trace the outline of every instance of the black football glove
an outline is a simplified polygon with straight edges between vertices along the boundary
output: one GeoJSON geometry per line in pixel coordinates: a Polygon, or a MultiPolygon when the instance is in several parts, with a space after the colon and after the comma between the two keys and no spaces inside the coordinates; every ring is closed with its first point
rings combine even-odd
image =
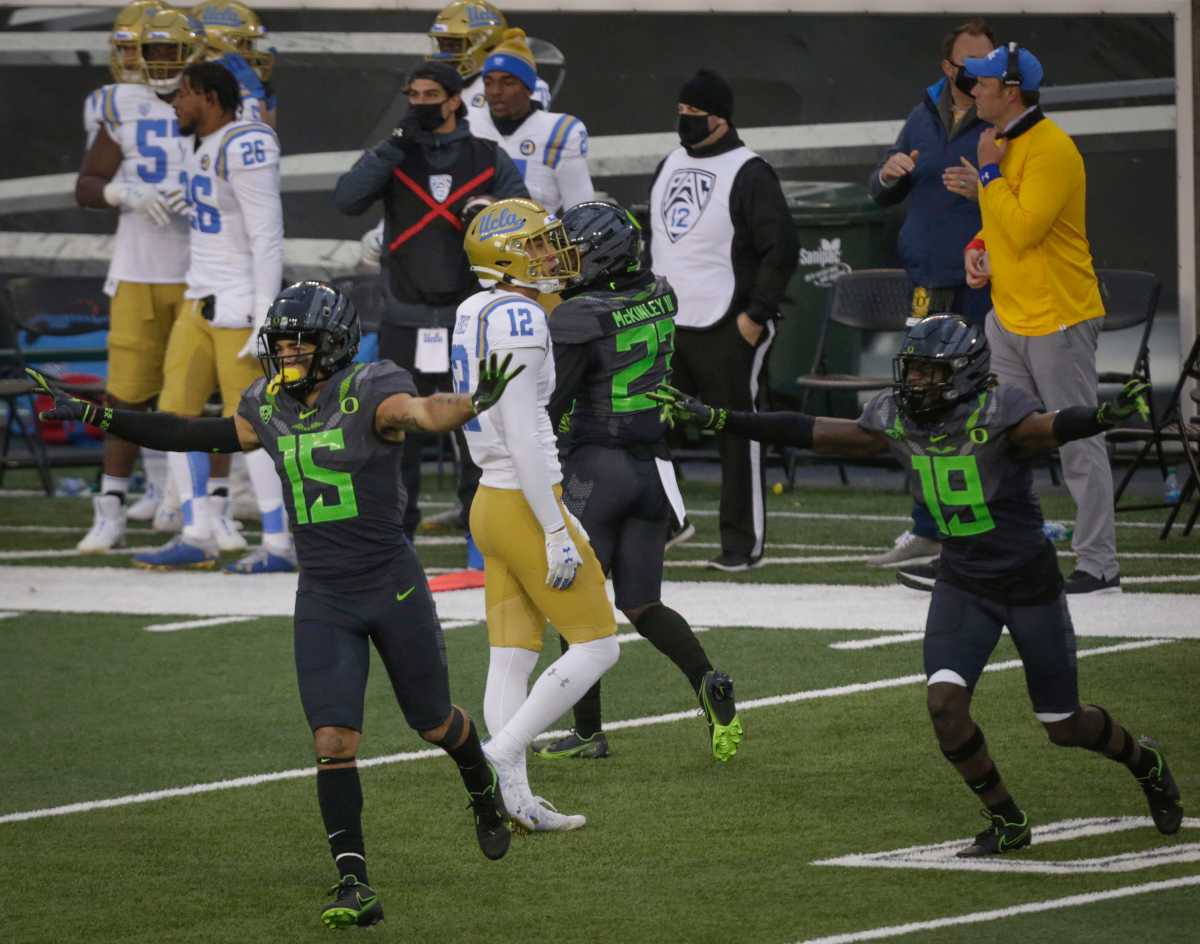
{"type": "Polygon", "coordinates": [[[31,368],[25,368],[26,373],[38,387],[38,392],[51,397],[54,402],[53,408],[39,413],[41,420],[80,421],[95,426],[100,425],[102,409],[89,401],[74,397],[49,382],[45,376],[31,368]]]}
{"type": "Polygon", "coordinates": [[[722,408],[713,408],[667,384],[662,383],[653,391],[647,394],[648,398],[662,405],[660,416],[661,420],[673,428],[677,422],[693,425],[720,432],[724,427],[728,416],[728,411],[722,408]]]}
{"type": "Polygon", "coordinates": [[[489,358],[481,358],[479,362],[479,379],[476,389],[471,398],[476,415],[494,406],[501,397],[506,386],[525,369],[525,365],[521,365],[511,372],[507,371],[513,355],[509,353],[502,362],[498,362],[498,356],[494,351],[489,358]]]}
{"type": "Polygon", "coordinates": [[[1102,426],[1111,427],[1122,421],[1127,420],[1136,413],[1147,422],[1151,416],[1145,392],[1150,389],[1150,384],[1141,377],[1133,377],[1125,383],[1120,392],[1113,398],[1103,401],[1099,406],[1096,413],[1096,419],[1102,426]]]}

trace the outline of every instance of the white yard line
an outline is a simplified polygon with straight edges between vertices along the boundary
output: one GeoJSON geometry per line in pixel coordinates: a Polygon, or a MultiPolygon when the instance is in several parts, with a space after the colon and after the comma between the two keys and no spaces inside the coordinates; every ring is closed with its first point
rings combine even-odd
{"type": "Polygon", "coordinates": [[[1127,886],[1106,891],[1080,894],[955,916],[808,939],[799,944],[854,944],[858,942],[878,940],[949,927],[990,922],[1008,918],[1093,904],[1098,902],[1200,885],[1200,874],[1180,878],[1127,886]]]}
{"type": "MultiPolygon", "coordinates": [[[[315,773],[314,768],[301,768],[122,796],[0,815],[0,824],[26,821],[137,804],[311,776],[315,773]]],[[[738,704],[739,713],[762,708],[894,688],[925,682],[925,675],[908,675],[822,689],[796,692],[747,700],[738,704]]],[[[660,725],[697,717],[697,709],[688,710],[605,723],[609,731],[660,725]]],[[[413,761],[444,756],[440,748],[382,756],[360,761],[358,765],[366,767],[413,761]]],[[[1079,651],[1079,658],[1143,649],[1169,644],[1172,640],[1152,639],[1079,651]]],[[[985,671],[996,672],[1021,667],[1021,660],[1009,660],[988,666],[985,671]]],[[[568,731],[552,731],[543,733],[542,738],[560,737],[568,731]]]]}
{"type": "MultiPolygon", "coordinates": [[[[860,562],[864,562],[868,559],[868,555],[820,555],[818,556],[783,557],[763,557],[759,566],[768,566],[806,564],[818,564],[860,562]]],[[[664,567],[687,568],[709,568],[709,563],[706,559],[684,560],[669,559],[664,561],[664,567]]]]}
{"type": "Polygon", "coordinates": [[[214,618],[168,623],[151,624],[143,628],[148,632],[164,633],[190,629],[242,623],[262,618],[257,616],[224,616],[214,618]]]}
{"type": "Polygon", "coordinates": [[[16,617],[20,615],[18,612],[6,611],[4,612],[0,612],[0,620],[12,618],[16,617]]]}
{"type": "MultiPolygon", "coordinates": [[[[862,514],[856,512],[826,513],[767,510],[768,517],[795,519],[848,521],[846,520],[903,523],[911,524],[911,516],[893,515],[862,514]]],[[[1119,519],[1115,522],[1117,527],[1161,529],[1163,523],[1123,521],[1119,519]]],[[[687,513],[689,517],[717,517],[719,513],[716,509],[689,509],[687,513]]]]}
{"type": "Polygon", "coordinates": [[[908,633],[896,635],[882,636],[833,643],[829,644],[829,648],[837,650],[857,650],[918,641],[923,639],[924,633],[908,633]]]}

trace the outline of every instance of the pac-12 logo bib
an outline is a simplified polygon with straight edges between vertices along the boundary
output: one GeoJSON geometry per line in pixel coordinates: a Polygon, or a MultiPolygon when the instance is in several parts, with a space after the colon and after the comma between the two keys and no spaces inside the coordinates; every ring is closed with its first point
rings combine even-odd
{"type": "Polygon", "coordinates": [[[667,235],[674,244],[684,237],[698,221],[707,206],[715,186],[716,178],[714,174],[693,168],[685,168],[674,171],[665,188],[660,211],[667,235]]]}

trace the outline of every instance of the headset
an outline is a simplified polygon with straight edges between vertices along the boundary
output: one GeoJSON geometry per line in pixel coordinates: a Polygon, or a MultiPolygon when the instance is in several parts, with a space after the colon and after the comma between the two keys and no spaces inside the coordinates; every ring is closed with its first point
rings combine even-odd
{"type": "Polygon", "coordinates": [[[1022,80],[1019,65],[1019,46],[1017,42],[1009,42],[1007,48],[1007,62],[1005,70],[1001,79],[1004,86],[1014,85],[1020,87],[1022,80]]]}

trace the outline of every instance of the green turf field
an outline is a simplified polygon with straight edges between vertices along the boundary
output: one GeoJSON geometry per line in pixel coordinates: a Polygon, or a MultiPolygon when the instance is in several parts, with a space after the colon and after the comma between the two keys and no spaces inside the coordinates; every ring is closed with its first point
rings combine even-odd
{"type": "MultiPolygon", "coordinates": [[[[906,941],[1188,941],[1200,914],[1200,821],[1168,840],[1148,826],[1040,843],[1038,829],[1072,818],[1144,817],[1144,800],[1126,770],[1093,754],[1051,747],[1031,713],[1013,648],[1005,638],[980,686],[974,710],[1014,795],[1034,820],[1034,844],[993,873],[965,871],[944,860],[935,869],[814,863],[970,838],[982,826],[973,797],[940,756],[925,717],[920,642],[912,639],[863,649],[833,649],[830,644],[895,635],[880,629],[767,629],[755,624],[757,584],[793,584],[798,602],[814,582],[852,602],[857,586],[890,587],[893,575],[855,561],[805,562],[796,558],[862,557],[891,543],[909,506],[898,492],[807,488],[770,499],[771,563],[738,579],[744,625],[686,609],[714,663],[735,676],[747,736],[733,762],[719,767],[706,752],[706,729],[684,680],[648,643],[631,637],[604,685],[613,756],[605,761],[529,762],[534,791],[590,821],[580,833],[520,838],[503,861],[491,864],[478,851],[459,780],[449,759],[424,756],[426,745],[405,728],[379,664],[373,668],[361,758],[387,759],[362,771],[368,857],[388,920],[370,933],[383,940],[443,942],[762,942],[891,939],[898,929],[866,938],[856,933],[919,924],[906,941]],[[962,915],[971,923],[926,925],[962,915]]],[[[5,942],[307,941],[329,937],[316,918],[334,874],[315,798],[309,737],[295,689],[289,620],[283,614],[164,633],[145,628],[187,620],[180,612],[53,612],[54,599],[0,620],[0,850],[5,942]]],[[[1081,696],[1164,743],[1190,812],[1200,791],[1200,754],[1193,680],[1200,671],[1199,616],[1200,542],[1128,524],[1162,520],[1154,513],[1119,519],[1122,578],[1175,576],[1175,582],[1128,582],[1124,601],[1179,632],[1162,637],[1080,636],[1081,696]]],[[[128,557],[21,556],[71,548],[91,518],[84,500],[0,496],[0,611],[42,567],[71,566],[41,594],[97,601],[128,557]]],[[[454,699],[479,718],[487,658],[484,627],[464,620],[446,631],[454,699]]],[[[698,536],[669,555],[668,581],[731,580],[683,563],[715,554],[715,491],[701,484],[686,489],[698,536]]],[[[458,567],[462,545],[442,542],[418,547],[430,569],[458,567]]],[[[911,591],[897,599],[897,617],[923,614],[927,597],[911,591]]],[[[255,595],[254,580],[229,576],[229,599],[255,595]]],[[[1053,494],[1045,501],[1050,517],[1070,518],[1069,499],[1053,494]]],[[[152,545],[165,537],[146,532],[130,543],[152,545]]]]}

